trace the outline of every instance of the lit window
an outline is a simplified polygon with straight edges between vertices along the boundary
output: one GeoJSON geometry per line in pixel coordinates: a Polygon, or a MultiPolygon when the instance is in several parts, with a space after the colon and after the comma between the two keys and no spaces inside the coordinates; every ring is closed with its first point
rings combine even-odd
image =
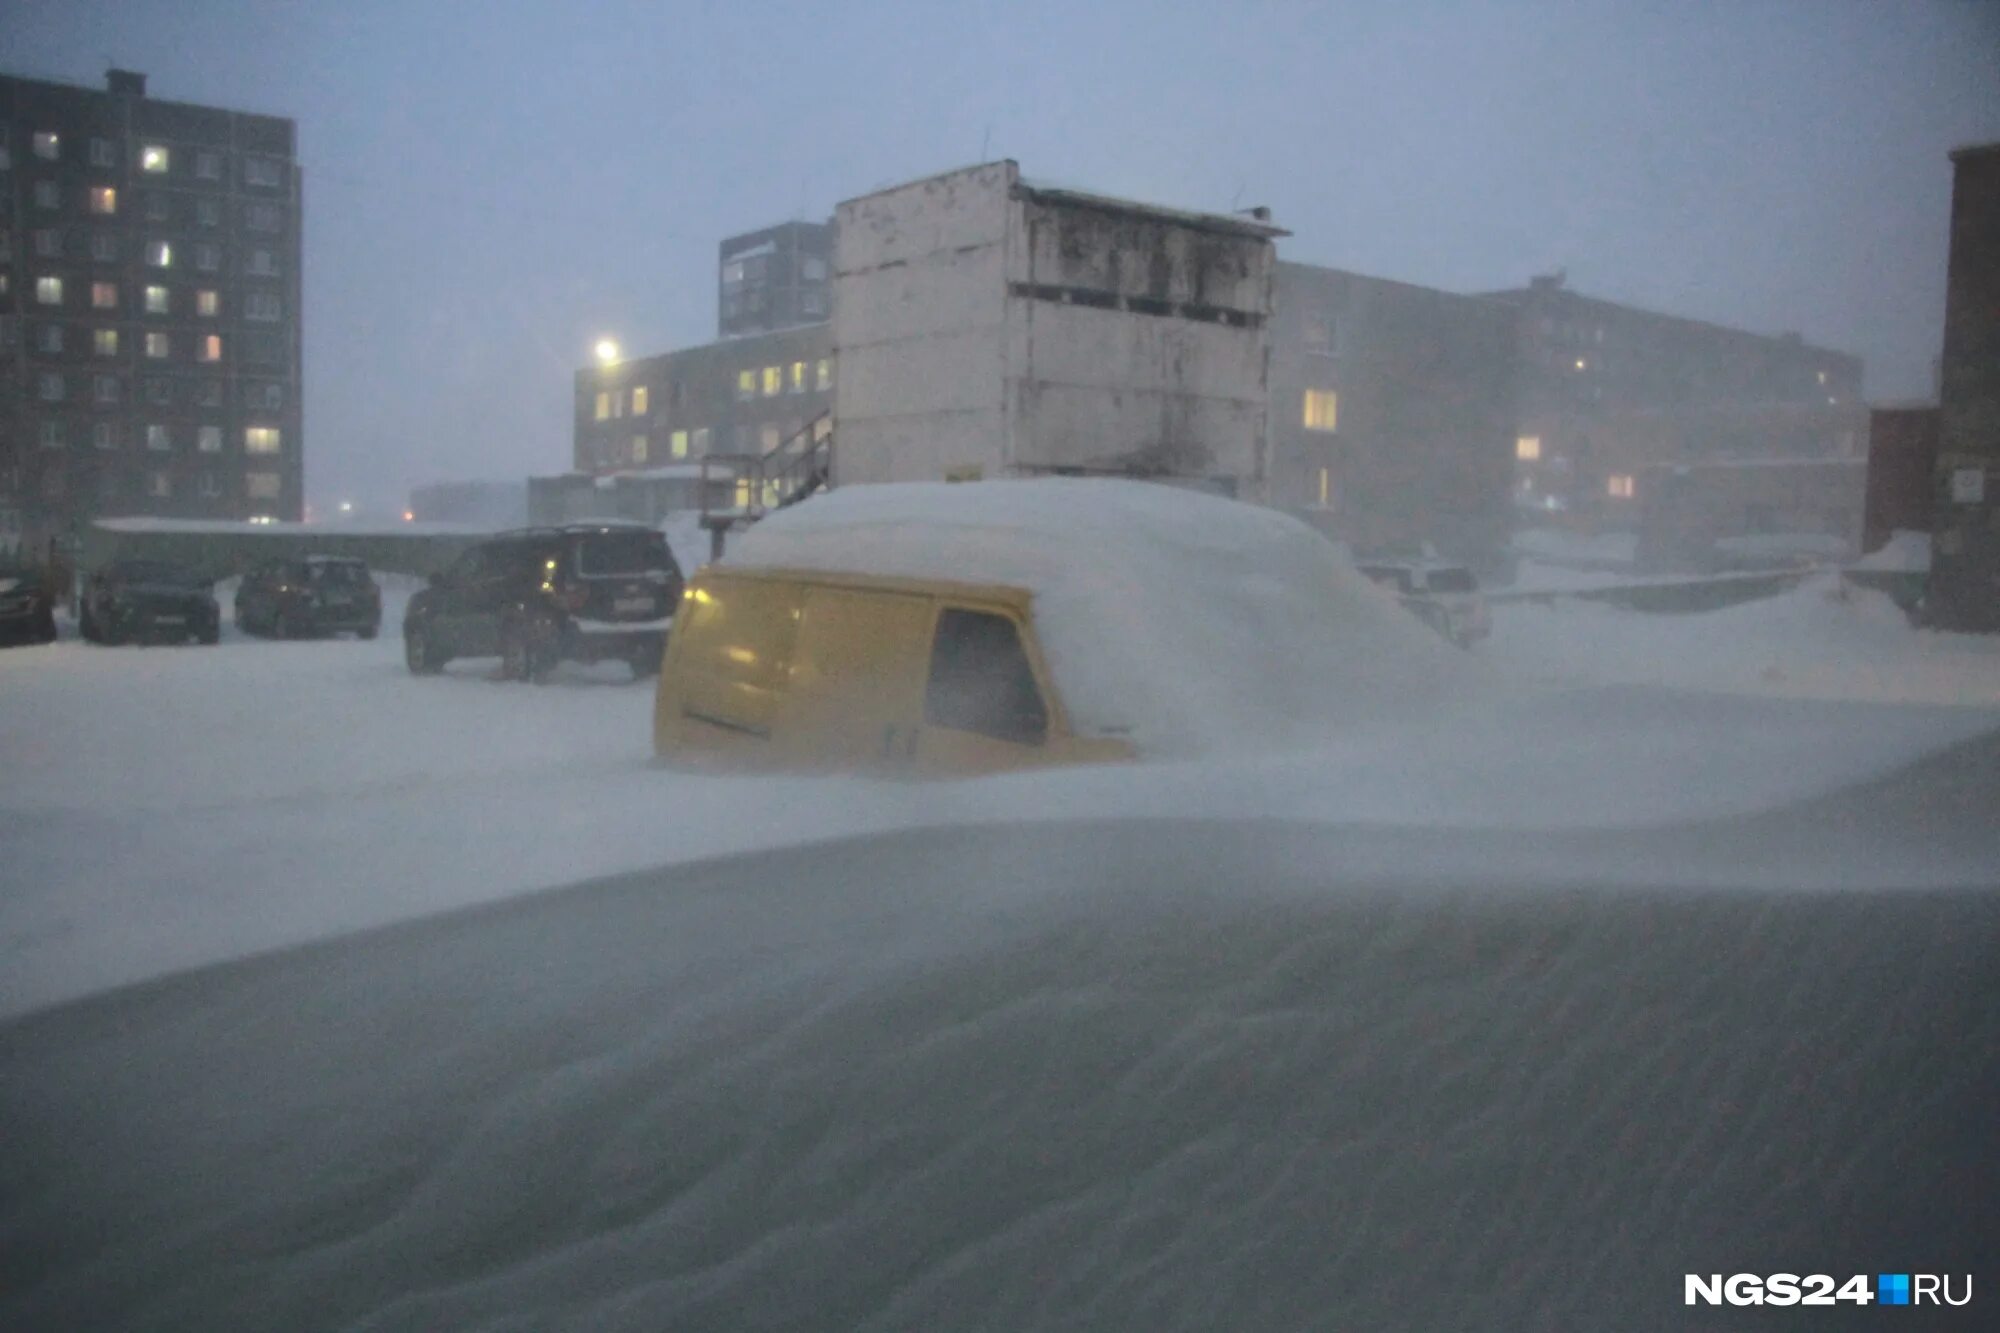
{"type": "Polygon", "coordinates": [[[222,428],[216,425],[203,425],[198,428],[198,448],[200,452],[213,453],[220,452],[222,445],[222,428]]]}
{"type": "Polygon", "coordinates": [[[169,312],[169,291],[165,286],[150,285],[145,288],[145,309],[148,314],[165,314],[169,312]]]}
{"type": "Polygon", "coordinates": [[[632,436],[631,447],[631,455],[633,462],[642,464],[648,462],[649,446],[648,436],[642,434],[632,436]]]}
{"type": "Polygon", "coordinates": [[[252,426],[245,429],[245,451],[254,454],[266,454],[278,452],[281,445],[280,432],[278,428],[265,426],[252,426]]]}
{"type": "Polygon", "coordinates": [[[1523,461],[1538,461],[1541,457],[1541,439],[1536,436],[1522,436],[1517,438],[1516,453],[1517,459],[1523,461]]]}
{"type": "Polygon", "coordinates": [[[594,418],[599,421],[607,420],[610,416],[610,396],[608,392],[600,391],[596,396],[594,418]]]}
{"type": "Polygon", "coordinates": [[[198,347],[198,360],[211,363],[221,361],[223,353],[223,341],[221,335],[212,334],[202,337],[198,347]]]}
{"type": "Polygon", "coordinates": [[[742,400],[747,400],[755,397],[757,380],[756,371],[749,369],[745,369],[739,372],[737,379],[737,399],[742,400]]]}
{"type": "Polygon", "coordinates": [[[213,317],[219,314],[219,293],[213,289],[199,289],[196,294],[196,312],[199,316],[213,317]]]}
{"type": "Polygon", "coordinates": [[[197,152],[195,164],[195,173],[198,178],[210,180],[218,180],[222,177],[220,153],[209,150],[202,150],[197,152]]]}
{"type": "Polygon", "coordinates": [[[148,449],[164,451],[171,448],[171,441],[169,429],[165,424],[151,423],[146,426],[146,444],[148,449]]]}
{"type": "Polygon", "coordinates": [[[170,338],[165,332],[150,332],[145,335],[145,353],[148,358],[157,359],[165,359],[170,353],[170,338]]]}
{"type": "Polygon", "coordinates": [[[47,209],[59,208],[61,196],[60,187],[55,181],[37,181],[34,187],[33,197],[37,206],[47,209]]]}
{"type": "Polygon", "coordinates": [[[649,388],[643,384],[632,388],[632,397],[631,408],[633,416],[641,416],[647,412],[649,403],[649,388]]]}
{"type": "Polygon", "coordinates": [[[99,309],[115,309],[117,304],[117,289],[115,284],[107,282],[97,282],[92,284],[92,307],[99,309]]]}
{"type": "Polygon", "coordinates": [[[166,498],[171,496],[172,490],[172,482],[171,475],[164,471],[156,470],[149,473],[149,486],[150,494],[157,498],[166,498]]]}
{"type": "Polygon", "coordinates": [[[807,363],[802,360],[792,363],[790,370],[790,391],[795,394],[806,392],[807,382],[807,363]]]}
{"type": "Polygon", "coordinates": [[[783,383],[781,366],[768,366],[763,369],[762,380],[762,391],[765,396],[776,396],[782,391],[783,383]]]}
{"type": "Polygon", "coordinates": [[[677,460],[686,458],[688,453],[689,439],[689,434],[686,429],[672,431],[670,437],[670,448],[671,456],[677,460]]]}
{"type": "Polygon", "coordinates": [[[36,299],[39,304],[60,306],[63,301],[63,280],[59,277],[39,277],[36,283],[36,299]]]}
{"type": "Polygon", "coordinates": [[[1317,503],[1319,508],[1324,509],[1329,507],[1331,492],[1331,481],[1330,468],[1322,467],[1318,469],[1317,484],[1317,503]]]}
{"type": "Polygon", "coordinates": [[[93,187],[89,193],[89,211],[95,214],[112,215],[117,212],[117,193],[113,187],[93,187]]]}
{"type": "Polygon", "coordinates": [[[830,358],[821,358],[816,363],[815,388],[819,391],[829,391],[833,386],[833,365],[830,358]]]}
{"type": "Polygon", "coordinates": [[[1607,492],[1612,498],[1629,499],[1633,498],[1635,491],[1633,476],[1628,475],[1613,475],[1607,478],[1607,492]]]}
{"type": "Polygon", "coordinates": [[[1337,428],[1337,394],[1334,390],[1309,389],[1304,392],[1303,407],[1303,424],[1306,429],[1323,432],[1334,432],[1337,428]]]}
{"type": "Polygon", "coordinates": [[[118,334],[116,329],[97,329],[94,334],[94,350],[98,356],[116,356],[118,349],[118,334]]]}
{"type": "Polygon", "coordinates": [[[280,479],[278,474],[266,472],[252,472],[246,474],[246,495],[252,499],[277,499],[280,492],[280,479]]]}
{"type": "Polygon", "coordinates": [[[108,405],[118,403],[120,396],[120,381],[114,376],[99,376],[95,378],[94,397],[98,403],[108,405]]]}
{"type": "Polygon", "coordinates": [[[111,422],[96,422],[93,427],[93,442],[96,447],[102,449],[115,449],[118,444],[116,424],[111,422]]]}
{"type": "Polygon", "coordinates": [[[1828,372],[1824,370],[1817,371],[1817,383],[1822,386],[1825,386],[1829,380],[1828,372]]]}
{"type": "Polygon", "coordinates": [[[45,160],[58,160],[60,156],[60,139],[57,134],[50,132],[39,132],[32,136],[32,148],[34,155],[45,160]]]}
{"type": "Polygon", "coordinates": [[[147,262],[151,267],[162,268],[170,267],[172,262],[172,251],[170,243],[165,241],[154,241],[148,243],[146,252],[147,262]]]}
{"type": "Polygon", "coordinates": [[[142,171],[149,174],[166,174],[170,166],[170,155],[167,147],[156,145],[148,145],[141,148],[140,163],[142,171]]]}
{"type": "Polygon", "coordinates": [[[112,167],[116,165],[116,158],[113,144],[104,138],[92,138],[89,142],[89,156],[91,165],[99,167],[112,167]]]}

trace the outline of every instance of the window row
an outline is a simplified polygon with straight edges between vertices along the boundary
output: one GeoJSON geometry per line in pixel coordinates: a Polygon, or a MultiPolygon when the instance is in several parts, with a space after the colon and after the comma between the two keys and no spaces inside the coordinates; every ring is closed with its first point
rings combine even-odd
{"type": "MultiPolygon", "coordinates": [[[[166,423],[144,423],[137,435],[147,449],[157,452],[170,452],[189,439],[198,453],[220,453],[224,446],[224,430],[220,425],[206,424],[195,427],[191,435],[166,423]]],[[[250,426],[242,431],[242,446],[245,454],[272,455],[282,452],[282,436],[279,428],[270,426],[250,426]]],[[[110,421],[90,422],[91,443],[99,449],[117,449],[123,444],[122,423],[110,421]]],[[[44,419],[38,425],[38,443],[45,448],[65,448],[69,442],[67,423],[59,419],[44,419]]]]}
{"type": "MultiPolygon", "coordinates": [[[[283,317],[282,299],[274,292],[251,292],[244,295],[243,318],[258,322],[276,322],[283,317]]],[[[183,294],[184,303],[192,305],[192,314],[205,318],[219,317],[222,312],[221,295],[216,289],[201,288],[183,294]]],[[[142,310],[148,315],[168,315],[174,313],[173,293],[164,285],[146,285],[141,292],[142,310]]],[[[94,281],[89,284],[89,307],[94,310],[113,311],[120,309],[121,293],[117,282],[94,281]]],[[[61,277],[44,276],[36,279],[36,301],[42,306],[59,307],[65,304],[66,282],[61,277]]]]}
{"type": "MultiPolygon", "coordinates": [[[[243,225],[248,231],[276,233],[285,226],[285,214],[279,204],[252,202],[242,206],[243,225]]],[[[121,203],[117,187],[93,184],[84,189],[86,211],[93,216],[110,217],[119,215],[121,203]]],[[[224,220],[224,200],[213,196],[195,196],[190,216],[194,225],[201,227],[220,227],[224,220]]],[[[175,221],[174,196],[153,190],[145,195],[143,213],[146,221],[167,223],[175,221]]],[[[63,202],[62,186],[54,180],[40,180],[33,185],[32,199],[35,206],[44,211],[60,210],[63,202]]]]}
{"type": "MultiPolygon", "coordinates": [[[[285,399],[285,385],[268,381],[250,381],[242,386],[241,398],[244,409],[255,411],[282,411],[285,399]]],[[[153,406],[174,406],[182,396],[176,385],[182,381],[166,377],[149,377],[143,381],[142,400],[153,406]]],[[[121,402],[124,382],[116,375],[97,374],[75,378],[89,380],[88,391],[91,401],[107,405],[121,402]]],[[[69,401],[71,397],[71,378],[56,372],[41,372],[37,378],[37,396],[41,401],[55,403],[69,401]]],[[[186,396],[194,406],[221,408],[224,400],[224,381],[212,378],[190,380],[193,386],[186,396]]]]}
{"type": "MultiPolygon", "coordinates": [[[[279,473],[252,471],[243,474],[243,493],[246,498],[276,500],[282,495],[282,479],[279,473]]],[[[176,492],[176,477],[171,471],[149,470],[143,477],[145,493],[153,498],[172,498],[176,492]]],[[[213,472],[203,472],[194,479],[193,494],[206,499],[219,499],[225,494],[225,477],[213,472]]],[[[62,472],[50,471],[43,474],[40,490],[46,499],[61,499],[67,491],[67,482],[62,472]]],[[[118,471],[99,472],[96,485],[97,494],[103,498],[115,497],[123,490],[124,479],[118,471]]]]}
{"type": "Polygon", "coordinates": [[[808,381],[809,362],[802,360],[791,362],[789,368],[781,365],[766,366],[761,369],[746,368],[738,372],[735,397],[746,402],[759,396],[776,397],[788,391],[797,395],[807,392],[809,385],[815,391],[829,391],[833,386],[833,364],[831,358],[821,358],[810,364],[812,375],[808,381]]]}
{"type": "MultiPolygon", "coordinates": [[[[146,240],[141,247],[141,258],[148,267],[163,269],[189,265],[201,272],[220,272],[224,265],[224,249],[213,243],[176,244],[170,240],[146,240]]],[[[60,259],[72,253],[65,234],[60,228],[42,228],[31,233],[32,251],[37,258],[60,259]]],[[[92,232],[88,239],[88,258],[94,262],[115,263],[124,259],[123,238],[114,232],[92,232]]],[[[277,253],[271,249],[257,248],[243,252],[242,271],[250,276],[275,277],[281,272],[277,253]]],[[[10,234],[0,230],[0,262],[10,261],[14,252],[10,234]]]]}
{"type": "MultiPolygon", "coordinates": [[[[177,163],[190,167],[195,179],[220,182],[224,177],[225,155],[221,149],[201,148],[181,149],[164,142],[142,143],[137,152],[137,165],[143,175],[164,177],[174,175],[177,163]]],[[[276,189],[284,184],[286,172],[285,158],[245,153],[242,159],[242,178],[247,185],[276,189]]],[[[29,136],[32,156],[42,161],[59,162],[65,159],[65,136],[56,131],[39,131],[29,136]]],[[[86,138],[86,160],[91,167],[116,169],[120,164],[119,143],[103,137],[91,136],[86,138]]],[[[0,140],[0,170],[12,166],[12,159],[7,145],[0,140]]]]}

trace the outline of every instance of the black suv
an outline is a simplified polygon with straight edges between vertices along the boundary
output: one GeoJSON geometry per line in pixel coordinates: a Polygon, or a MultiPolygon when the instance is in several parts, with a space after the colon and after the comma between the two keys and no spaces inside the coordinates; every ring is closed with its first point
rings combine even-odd
{"type": "Polygon", "coordinates": [[[79,629],[84,640],[112,645],[129,641],[194,641],[214,645],[219,639],[220,609],[212,590],[213,579],[185,566],[161,560],[121,560],[89,576],[79,601],[79,629]]]}
{"type": "Polygon", "coordinates": [[[54,601],[45,572],[0,557],[0,642],[47,643],[56,641],[57,631],[54,616],[54,601]]]}
{"type": "Polygon", "coordinates": [[[240,630],[283,638],[351,631],[364,639],[375,639],[381,622],[381,594],[365,563],[358,559],[311,555],[301,558],[272,560],[243,578],[234,599],[235,623],[240,630]]]}
{"type": "Polygon", "coordinates": [[[508,532],[472,547],[409,601],[403,624],[406,661],[412,673],[429,675],[457,657],[500,656],[505,678],[543,681],[559,661],[625,660],[637,677],[656,673],[682,589],[682,575],[662,534],[642,525],[591,523],[508,532]]]}

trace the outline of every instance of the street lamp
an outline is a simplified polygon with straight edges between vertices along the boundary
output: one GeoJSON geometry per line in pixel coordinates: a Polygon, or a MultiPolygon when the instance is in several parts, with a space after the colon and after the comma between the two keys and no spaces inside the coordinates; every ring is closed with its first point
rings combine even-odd
{"type": "Polygon", "coordinates": [[[600,363],[607,366],[616,363],[620,357],[620,346],[614,339],[606,337],[598,340],[595,346],[595,354],[600,363]]]}

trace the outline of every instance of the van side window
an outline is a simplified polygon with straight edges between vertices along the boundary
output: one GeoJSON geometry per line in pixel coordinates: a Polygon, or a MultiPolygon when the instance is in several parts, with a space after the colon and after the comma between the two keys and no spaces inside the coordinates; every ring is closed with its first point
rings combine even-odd
{"type": "Polygon", "coordinates": [[[1015,624],[1004,616],[949,608],[940,611],[934,641],[925,702],[926,723],[1025,744],[1041,744],[1046,738],[1048,716],[1015,624]]]}

